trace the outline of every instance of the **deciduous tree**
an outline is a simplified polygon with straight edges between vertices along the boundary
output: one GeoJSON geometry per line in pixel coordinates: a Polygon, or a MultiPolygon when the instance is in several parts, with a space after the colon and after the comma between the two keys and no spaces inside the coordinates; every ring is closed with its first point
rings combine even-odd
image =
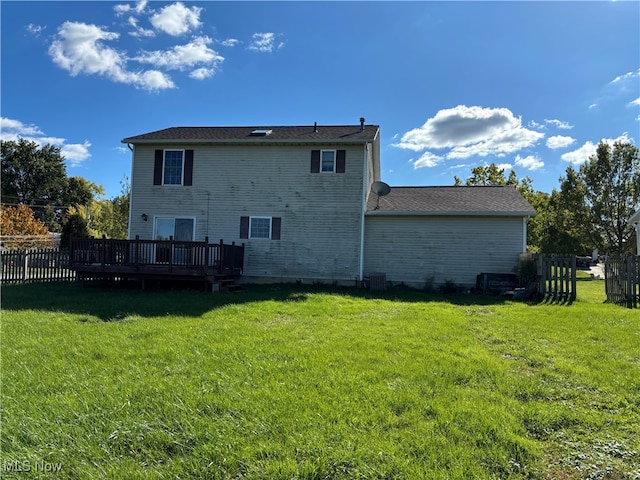
{"type": "Polygon", "coordinates": [[[2,233],[3,243],[6,247],[15,248],[31,246],[46,247],[51,246],[53,242],[44,223],[34,217],[33,211],[28,207],[24,205],[14,206],[6,206],[0,207],[0,230],[2,233]]]}
{"type": "Polygon", "coordinates": [[[634,229],[626,222],[640,206],[640,159],[637,147],[629,142],[616,142],[611,145],[603,140],[597,147],[596,153],[576,171],[571,167],[567,168],[566,175],[560,179],[559,210],[564,212],[566,228],[577,233],[583,241],[591,246],[605,252],[620,254],[631,251],[634,245],[634,229]]]}

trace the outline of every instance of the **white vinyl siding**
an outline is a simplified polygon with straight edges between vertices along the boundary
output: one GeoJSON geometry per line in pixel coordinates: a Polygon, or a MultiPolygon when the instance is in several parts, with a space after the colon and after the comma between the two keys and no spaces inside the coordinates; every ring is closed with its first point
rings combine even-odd
{"type": "Polygon", "coordinates": [[[200,241],[207,235],[212,243],[219,241],[245,243],[245,266],[243,277],[250,282],[253,277],[269,277],[288,281],[316,279],[328,282],[338,280],[354,282],[360,271],[360,229],[363,214],[364,162],[366,157],[364,144],[356,145],[336,145],[336,150],[345,150],[346,172],[338,175],[321,175],[310,173],[309,164],[312,150],[322,150],[323,145],[272,146],[268,145],[245,146],[235,145],[194,146],[193,185],[187,189],[163,189],[149,182],[153,168],[155,146],[136,146],[132,175],[132,208],[130,237],[152,238],[152,224],[140,220],[141,213],[180,216],[188,215],[197,218],[195,240],[200,241]],[[240,239],[240,219],[245,216],[281,218],[281,240],[240,239]]]}
{"type": "Polygon", "coordinates": [[[428,216],[401,216],[367,215],[365,219],[365,274],[373,272],[385,273],[388,281],[422,287],[431,279],[436,286],[450,280],[460,285],[474,286],[479,273],[514,273],[523,244],[522,217],[428,216]]]}

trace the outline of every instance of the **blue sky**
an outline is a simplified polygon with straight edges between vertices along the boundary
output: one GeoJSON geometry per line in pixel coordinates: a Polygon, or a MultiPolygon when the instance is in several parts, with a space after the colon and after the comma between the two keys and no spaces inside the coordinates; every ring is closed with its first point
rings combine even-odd
{"type": "Polygon", "coordinates": [[[551,192],[569,165],[578,166],[593,154],[600,139],[640,142],[640,2],[302,2],[21,2],[1,1],[1,134],[4,141],[20,137],[61,147],[69,176],[81,176],[105,187],[108,199],[120,193],[120,182],[130,174],[131,154],[120,139],[173,126],[261,126],[331,124],[358,124],[360,116],[381,128],[382,180],[392,185],[452,185],[455,176],[466,179],[474,166],[493,162],[533,179],[534,189],[551,192]]]}

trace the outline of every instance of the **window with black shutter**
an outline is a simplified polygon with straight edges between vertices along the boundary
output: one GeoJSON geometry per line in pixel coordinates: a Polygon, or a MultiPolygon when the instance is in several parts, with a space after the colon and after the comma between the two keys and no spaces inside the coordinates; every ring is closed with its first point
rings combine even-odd
{"type": "Polygon", "coordinates": [[[156,149],[154,157],[154,164],[153,185],[161,185],[192,186],[193,180],[193,173],[194,151],[189,149],[185,150],[166,150],[156,149]]]}
{"type": "Polygon", "coordinates": [[[281,240],[281,217],[247,216],[242,216],[240,219],[240,239],[262,239],[281,240]]]}
{"type": "Polygon", "coordinates": [[[310,173],[345,173],[346,169],[346,150],[311,150],[311,160],[310,173]]]}

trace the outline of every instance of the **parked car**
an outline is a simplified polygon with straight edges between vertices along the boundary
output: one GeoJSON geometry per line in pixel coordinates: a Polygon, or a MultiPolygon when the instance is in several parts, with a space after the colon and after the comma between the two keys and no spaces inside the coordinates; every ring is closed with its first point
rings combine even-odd
{"type": "Polygon", "coordinates": [[[588,255],[589,256],[585,255],[581,256],[576,256],[576,266],[579,268],[590,268],[594,263],[592,256],[588,255]]]}

